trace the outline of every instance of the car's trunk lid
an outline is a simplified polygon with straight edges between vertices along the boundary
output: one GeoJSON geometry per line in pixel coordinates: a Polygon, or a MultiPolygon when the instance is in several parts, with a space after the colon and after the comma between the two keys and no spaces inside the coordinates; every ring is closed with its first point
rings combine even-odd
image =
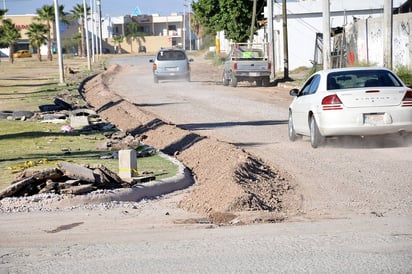
{"type": "Polygon", "coordinates": [[[355,90],[339,91],[337,94],[339,98],[345,107],[376,107],[393,106],[400,105],[405,95],[406,88],[402,87],[374,87],[372,88],[359,88],[355,90]]]}

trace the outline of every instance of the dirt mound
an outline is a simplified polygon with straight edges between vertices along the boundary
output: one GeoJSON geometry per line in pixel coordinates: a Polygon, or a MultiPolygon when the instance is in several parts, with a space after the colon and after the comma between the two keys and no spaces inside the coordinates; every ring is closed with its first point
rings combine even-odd
{"type": "MultiPolygon", "coordinates": [[[[119,128],[132,134],[144,136],[145,143],[160,150],[169,155],[173,155],[192,171],[197,183],[191,188],[188,194],[180,203],[181,208],[208,215],[212,218],[225,219],[232,213],[259,212],[270,213],[263,219],[282,220],[295,208],[293,201],[293,188],[283,174],[241,149],[230,144],[202,136],[166,123],[154,115],[143,111],[120,97],[114,91],[109,90],[108,81],[124,68],[118,65],[113,65],[106,71],[87,82],[83,88],[85,98],[98,114],[119,128]]],[[[262,219],[261,217],[254,217],[255,221],[262,219]]]]}

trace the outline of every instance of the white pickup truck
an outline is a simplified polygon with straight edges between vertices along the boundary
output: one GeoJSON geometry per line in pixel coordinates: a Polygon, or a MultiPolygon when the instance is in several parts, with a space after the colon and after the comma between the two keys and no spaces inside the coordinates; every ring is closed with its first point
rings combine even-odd
{"type": "Polygon", "coordinates": [[[270,82],[271,68],[271,64],[268,57],[268,49],[267,44],[258,44],[236,43],[231,45],[231,49],[228,56],[224,62],[223,79],[223,85],[228,87],[229,83],[232,87],[236,87],[238,83],[242,81],[255,82],[257,86],[269,86],[270,82]]]}

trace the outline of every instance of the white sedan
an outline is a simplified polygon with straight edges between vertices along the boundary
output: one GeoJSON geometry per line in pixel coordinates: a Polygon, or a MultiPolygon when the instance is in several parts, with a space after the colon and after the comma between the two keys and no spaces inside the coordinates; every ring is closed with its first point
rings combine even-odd
{"type": "Polygon", "coordinates": [[[360,136],[394,134],[406,134],[412,132],[412,88],[408,88],[393,72],[384,68],[367,68],[363,67],[357,68],[350,68],[325,70],[316,72],[306,81],[301,89],[292,89],[289,94],[295,97],[289,107],[288,133],[290,141],[295,141],[298,136],[310,136],[311,145],[315,148],[322,144],[326,137],[355,135],[360,136]]]}

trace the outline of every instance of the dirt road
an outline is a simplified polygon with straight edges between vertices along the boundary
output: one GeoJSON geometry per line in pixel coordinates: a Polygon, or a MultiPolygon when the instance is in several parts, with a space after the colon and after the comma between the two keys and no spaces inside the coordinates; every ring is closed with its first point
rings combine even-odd
{"type": "MultiPolygon", "coordinates": [[[[158,120],[152,120],[148,140],[161,146],[176,139],[175,133],[183,128],[202,136],[209,136],[175,155],[188,163],[200,181],[195,187],[154,200],[147,200],[136,203],[116,203],[49,211],[24,212],[0,215],[0,273],[175,273],[179,272],[220,273],[225,272],[248,273],[301,273],[305,272],[328,273],[412,273],[412,235],[410,167],[412,162],[411,147],[388,144],[381,146],[372,142],[345,143],[333,140],[325,147],[313,151],[307,140],[291,143],[287,139],[286,122],[287,116],[286,107],[290,99],[284,90],[271,88],[259,89],[245,86],[234,89],[215,84],[220,78],[219,71],[198,60],[193,67],[193,83],[164,82],[154,86],[150,74],[150,64],[132,58],[117,61],[131,64],[106,80],[110,88],[142,110],[140,116],[154,116],[172,124],[163,124],[158,120]],[[245,153],[260,156],[269,167],[262,166],[278,179],[272,182],[286,188],[284,195],[274,196],[282,206],[289,206],[284,201],[287,197],[298,198],[298,204],[281,213],[288,215],[284,223],[222,226],[212,223],[196,210],[205,207],[206,201],[200,196],[216,194],[211,205],[218,208],[226,205],[216,192],[209,190],[220,185],[211,183],[233,180],[223,172],[232,162],[243,161],[245,153]],[[218,145],[212,141],[217,139],[234,146],[218,145]],[[186,198],[195,196],[202,205],[194,205],[194,201],[186,198]],[[184,210],[177,205],[191,205],[191,211],[184,210]],[[203,174],[199,167],[214,167],[203,174]],[[214,155],[205,161],[203,155],[214,155]]],[[[103,91],[94,101],[102,100],[104,108],[113,108],[115,113],[122,100],[103,101],[103,95],[110,95],[111,91],[103,91]]],[[[127,125],[142,118],[129,113],[119,112],[118,122],[127,125]]],[[[240,190],[232,184],[223,184],[227,197],[240,190]]]]}

